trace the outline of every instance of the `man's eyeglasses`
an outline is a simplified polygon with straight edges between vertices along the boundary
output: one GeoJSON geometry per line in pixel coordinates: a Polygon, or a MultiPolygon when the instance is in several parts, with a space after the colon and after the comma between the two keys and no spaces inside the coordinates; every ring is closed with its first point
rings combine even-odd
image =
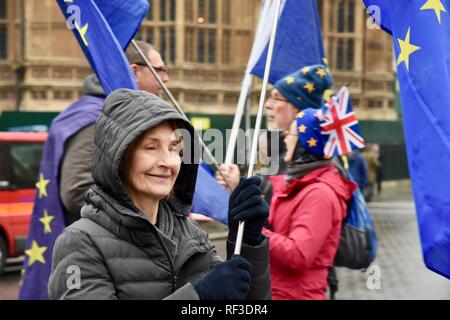
{"type": "Polygon", "coordinates": [[[283,102],[289,102],[288,100],[278,97],[276,97],[270,96],[269,99],[270,100],[274,102],[278,101],[283,102]]]}
{"type": "MultiPolygon", "coordinates": [[[[153,69],[157,72],[160,73],[164,73],[168,74],[168,69],[165,67],[157,67],[152,65],[153,69]]],[[[143,66],[143,67],[147,67],[147,65],[143,63],[136,63],[136,65],[143,66]]]]}

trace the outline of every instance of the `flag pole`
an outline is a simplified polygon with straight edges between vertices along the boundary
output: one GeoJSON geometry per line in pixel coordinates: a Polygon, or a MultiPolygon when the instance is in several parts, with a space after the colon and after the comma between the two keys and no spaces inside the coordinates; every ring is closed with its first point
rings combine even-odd
{"type": "Polygon", "coordinates": [[[234,151],[236,144],[241,121],[243,115],[248,94],[252,78],[251,74],[246,73],[243,80],[242,85],[242,89],[239,98],[233,122],[232,129],[230,135],[226,153],[225,160],[225,165],[229,165],[233,163],[234,151]]]}
{"type": "Polygon", "coordinates": [[[245,107],[250,86],[251,86],[252,76],[250,73],[250,66],[251,62],[256,50],[255,49],[256,40],[260,37],[260,33],[262,32],[262,26],[268,14],[268,8],[269,10],[271,0],[266,0],[263,8],[261,17],[260,17],[254,42],[249,59],[242,84],[242,88],[240,94],[235,114],[227,148],[226,152],[225,161],[225,165],[230,165],[233,161],[234,156],[234,152],[236,145],[239,130],[245,107]]]}
{"type": "MultiPolygon", "coordinates": [[[[256,121],[255,128],[252,141],[252,145],[250,157],[250,161],[247,176],[248,179],[253,175],[253,171],[256,159],[258,140],[259,133],[262,119],[263,110],[269,77],[273,53],[274,47],[277,28],[281,9],[281,0],[276,0],[276,8],[274,20],[272,26],[268,50],[261,93],[256,121]]],[[[243,234],[244,230],[245,222],[240,220],[239,224],[234,254],[239,255],[241,250],[243,234]]]]}
{"type": "MultiPolygon", "coordinates": [[[[145,63],[166,95],[172,103],[175,108],[179,113],[185,117],[187,121],[191,122],[190,121],[173,96],[166,86],[162,81],[156,71],[142,51],[136,43],[135,40],[132,40],[131,43],[145,63]]],[[[194,133],[197,138],[210,159],[211,159],[213,165],[222,177],[230,190],[232,189],[231,185],[227,178],[224,175],[220,169],[218,162],[212,154],[211,152],[195,129],[194,133]]]]}

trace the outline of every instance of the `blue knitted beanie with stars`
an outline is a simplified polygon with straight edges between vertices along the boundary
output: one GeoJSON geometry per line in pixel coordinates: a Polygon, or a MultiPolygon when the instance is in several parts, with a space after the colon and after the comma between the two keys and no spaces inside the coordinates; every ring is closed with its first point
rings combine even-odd
{"type": "Polygon", "coordinates": [[[323,96],[325,91],[329,89],[333,86],[333,81],[328,69],[326,66],[319,64],[317,65],[312,65],[304,67],[298,71],[278,81],[275,85],[275,87],[280,93],[284,97],[293,105],[300,110],[303,110],[307,108],[313,108],[318,109],[324,104],[323,96]]]}

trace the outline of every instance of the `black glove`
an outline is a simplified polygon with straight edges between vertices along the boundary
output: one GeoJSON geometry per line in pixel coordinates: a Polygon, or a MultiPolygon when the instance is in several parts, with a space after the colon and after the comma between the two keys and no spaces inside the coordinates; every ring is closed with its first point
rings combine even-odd
{"type": "Polygon", "coordinates": [[[194,285],[194,288],[197,292],[201,300],[244,300],[250,287],[251,275],[251,265],[247,260],[239,256],[233,256],[230,260],[217,264],[205,277],[194,285]]]}
{"type": "Polygon", "coordinates": [[[242,242],[252,246],[260,244],[263,239],[262,233],[262,229],[269,215],[269,209],[267,203],[261,198],[261,191],[259,187],[261,180],[259,177],[255,176],[248,179],[241,177],[240,181],[230,196],[229,201],[228,224],[229,231],[227,239],[235,243],[237,235],[239,221],[245,221],[244,233],[242,242]]]}

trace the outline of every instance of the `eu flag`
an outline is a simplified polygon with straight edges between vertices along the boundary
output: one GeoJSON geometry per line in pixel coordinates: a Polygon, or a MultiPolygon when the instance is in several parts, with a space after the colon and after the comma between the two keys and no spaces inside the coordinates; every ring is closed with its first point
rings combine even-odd
{"type": "MultiPolygon", "coordinates": [[[[23,281],[20,292],[20,299],[48,299],[47,286],[51,270],[52,255],[54,243],[59,235],[65,228],[62,203],[59,194],[59,171],[64,152],[64,146],[67,140],[81,129],[94,123],[101,112],[104,99],[91,96],[83,96],[55,118],[50,129],[48,139],[44,147],[40,168],[33,210],[25,253],[23,281]]],[[[107,92],[123,87],[132,88],[136,86],[134,79],[130,72],[123,50],[131,40],[149,8],[147,0],[122,1],[108,0],[76,0],[68,1],[58,0],[58,3],[65,14],[77,11],[81,14],[80,23],[76,23],[75,33],[82,47],[92,66],[101,80],[104,88],[107,92]]]]}
{"type": "Polygon", "coordinates": [[[403,110],[403,115],[408,161],[416,207],[424,260],[427,267],[441,275],[450,278],[450,193],[449,188],[450,172],[450,31],[449,0],[364,0],[368,10],[385,31],[392,35],[396,58],[403,110]]]}
{"type": "MultiPolygon", "coordinates": [[[[269,82],[273,84],[284,77],[296,71],[302,66],[323,63],[324,53],[319,17],[316,0],[282,0],[282,9],[278,24],[273,53],[269,82]]],[[[254,55],[250,60],[251,73],[261,78],[263,78],[267,56],[271,27],[271,23],[265,23],[262,31],[255,40],[255,47],[264,50],[255,50],[254,55]]],[[[275,7],[276,1],[272,1],[266,16],[267,21],[272,21],[275,14],[275,7]]]]}
{"type": "Polygon", "coordinates": [[[199,166],[194,196],[191,211],[197,213],[207,216],[222,223],[227,224],[228,220],[228,211],[229,193],[217,182],[208,166],[202,161],[199,166]]]}
{"type": "Polygon", "coordinates": [[[67,26],[72,29],[85,55],[100,81],[107,95],[116,89],[121,88],[138,89],[125,55],[124,50],[136,33],[142,21],[149,9],[149,2],[145,0],[124,1],[120,0],[56,0],[67,20],[67,26]]]}

